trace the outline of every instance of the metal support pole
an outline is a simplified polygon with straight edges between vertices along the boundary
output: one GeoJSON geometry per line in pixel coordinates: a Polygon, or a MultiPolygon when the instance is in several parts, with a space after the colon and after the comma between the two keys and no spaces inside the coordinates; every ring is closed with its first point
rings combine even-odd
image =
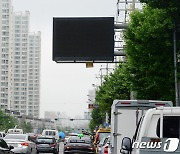
{"type": "Polygon", "coordinates": [[[135,9],[135,2],[136,4],[135,0],[133,0],[132,2],[132,6],[133,12],[135,9]]]}
{"type": "Polygon", "coordinates": [[[105,118],[106,128],[109,126],[107,124],[109,123],[109,119],[108,121],[109,117],[107,111],[106,114],[106,120],[105,118]]]}
{"type": "Polygon", "coordinates": [[[177,76],[177,61],[176,46],[176,26],[174,21],[174,25],[173,38],[173,42],[174,56],[174,72],[175,86],[175,92],[176,106],[179,106],[178,89],[177,76]]]}

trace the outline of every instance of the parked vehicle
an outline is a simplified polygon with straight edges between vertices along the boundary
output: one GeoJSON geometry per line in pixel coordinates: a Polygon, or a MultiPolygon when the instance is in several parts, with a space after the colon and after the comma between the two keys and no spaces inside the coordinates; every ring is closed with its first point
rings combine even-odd
{"type": "Polygon", "coordinates": [[[59,138],[59,132],[56,130],[46,130],[48,129],[44,130],[43,129],[42,136],[47,136],[54,137],[58,142],[59,138]]]}
{"type": "Polygon", "coordinates": [[[35,143],[30,141],[27,134],[7,134],[4,138],[4,139],[9,146],[13,146],[15,148],[10,151],[13,151],[15,153],[20,153],[31,154],[29,153],[33,154],[36,154],[37,150],[36,152],[36,145],[35,143]]]}
{"type": "Polygon", "coordinates": [[[18,129],[14,128],[16,129],[8,129],[7,134],[23,134],[23,129],[18,129]]]}
{"type": "Polygon", "coordinates": [[[0,154],[15,154],[13,153],[15,152],[9,151],[15,147],[12,146],[8,146],[6,142],[2,139],[0,139],[0,154]]]}
{"type": "Polygon", "coordinates": [[[153,154],[162,153],[160,154],[175,153],[180,153],[180,147],[179,143],[180,133],[180,107],[156,107],[158,108],[149,109],[141,119],[138,125],[132,140],[131,141],[131,136],[125,137],[122,139],[121,153],[126,154],[124,153],[135,154],[145,154],[149,153],[153,154]]]}
{"type": "Polygon", "coordinates": [[[110,135],[111,129],[109,128],[102,128],[98,129],[98,131],[96,133],[95,137],[94,144],[96,151],[96,153],[101,153],[101,147],[104,141],[104,139],[110,135]]]}
{"type": "Polygon", "coordinates": [[[64,154],[73,153],[91,154],[94,154],[95,152],[95,151],[92,141],[89,136],[77,137],[79,136],[71,136],[68,141],[67,143],[64,147],[64,154]]]}
{"type": "Polygon", "coordinates": [[[59,144],[54,137],[38,136],[36,140],[36,143],[37,153],[42,152],[46,152],[50,153],[48,152],[53,152],[54,154],[58,154],[59,152],[59,144]]]}
{"type": "Polygon", "coordinates": [[[6,133],[4,132],[0,132],[0,139],[5,137],[6,135],[6,133]]]}
{"type": "Polygon", "coordinates": [[[112,148],[111,150],[113,154],[118,154],[121,147],[122,139],[127,136],[131,137],[132,136],[133,136],[136,129],[136,127],[140,119],[148,109],[160,106],[172,106],[172,102],[170,101],[165,101],[147,100],[114,100],[111,110],[111,144],[112,148]]]}

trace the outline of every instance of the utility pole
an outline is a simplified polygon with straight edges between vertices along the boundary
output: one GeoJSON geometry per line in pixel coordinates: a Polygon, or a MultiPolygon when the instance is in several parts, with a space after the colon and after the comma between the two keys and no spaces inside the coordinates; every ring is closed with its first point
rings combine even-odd
{"type": "Polygon", "coordinates": [[[176,24],[174,21],[174,25],[173,38],[173,45],[174,53],[173,51],[174,55],[174,73],[175,87],[175,92],[176,106],[179,106],[179,100],[178,89],[177,74],[177,60],[176,45],[176,24]]]}

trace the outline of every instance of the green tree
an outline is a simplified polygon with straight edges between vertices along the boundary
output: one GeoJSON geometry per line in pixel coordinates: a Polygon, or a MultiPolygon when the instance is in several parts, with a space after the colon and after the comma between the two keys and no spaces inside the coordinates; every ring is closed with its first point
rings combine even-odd
{"type": "Polygon", "coordinates": [[[108,112],[109,116],[111,112],[111,106],[114,100],[117,99],[130,99],[130,82],[128,82],[127,69],[128,66],[125,64],[121,64],[116,68],[115,68],[114,72],[108,76],[105,77],[105,81],[103,83],[99,88],[99,89],[96,93],[96,102],[98,102],[100,109],[101,107],[103,112],[108,112]]]}
{"type": "MultiPolygon", "coordinates": [[[[178,55],[178,60],[180,57],[180,0],[139,0],[144,3],[145,3],[149,6],[153,8],[163,9],[166,10],[167,14],[167,16],[171,17],[172,18],[172,22],[173,22],[176,33],[176,46],[177,50],[176,48],[178,55]]],[[[178,65],[180,65],[179,63],[178,65]]]]}
{"type": "Polygon", "coordinates": [[[17,119],[16,119],[13,117],[5,113],[4,111],[0,110],[0,130],[2,131],[6,131],[11,128],[12,128],[16,127],[14,126],[17,125],[18,122],[17,119]]]}
{"type": "Polygon", "coordinates": [[[168,100],[174,101],[175,97],[174,96],[174,79],[173,48],[173,44],[172,33],[171,33],[173,26],[172,18],[169,16],[167,11],[162,9],[153,9],[149,7],[145,7],[142,12],[136,11],[131,15],[131,19],[128,28],[125,33],[126,51],[127,57],[128,59],[129,73],[131,76],[132,90],[137,92],[137,98],[140,99],[168,100]]]}
{"type": "Polygon", "coordinates": [[[103,123],[104,117],[104,113],[103,115],[101,111],[100,113],[100,108],[98,107],[97,109],[93,109],[91,117],[92,117],[92,118],[89,125],[90,130],[93,131],[96,127],[97,126],[101,125],[103,123]]]}
{"type": "Polygon", "coordinates": [[[24,122],[26,121],[22,122],[20,125],[20,128],[23,129],[24,133],[31,133],[33,130],[33,128],[30,122],[24,122]]]}
{"type": "Polygon", "coordinates": [[[151,7],[154,8],[164,9],[168,10],[168,11],[171,15],[174,14],[175,16],[175,13],[178,17],[178,13],[180,10],[180,1],[178,0],[140,0],[140,2],[145,3],[151,7]]]}
{"type": "Polygon", "coordinates": [[[179,2],[177,1],[174,2],[169,0],[140,0],[143,2],[147,2],[149,6],[144,7],[142,11],[136,11],[131,14],[129,26],[125,32],[125,37],[126,47],[125,49],[127,57],[127,63],[119,65],[112,74],[104,78],[105,80],[96,93],[96,102],[99,106],[99,109],[93,110],[92,115],[92,119],[90,123],[90,127],[93,128],[103,123],[105,117],[105,113],[108,112],[110,116],[111,106],[114,99],[130,99],[130,91],[137,91],[137,99],[171,100],[174,102],[175,98],[174,85],[174,69],[173,46],[173,39],[172,35],[173,33],[174,21],[180,13],[176,14],[179,10],[179,2]],[[159,8],[152,8],[153,5],[159,5],[159,8]],[[168,10],[166,6],[170,6],[168,10]],[[153,3],[150,5],[151,1],[153,3]]]}
{"type": "Polygon", "coordinates": [[[128,82],[129,78],[127,71],[128,66],[124,63],[125,64],[120,64],[119,66],[115,68],[114,72],[108,76],[107,76],[103,79],[105,80],[101,86],[100,86],[98,91],[96,92],[96,96],[95,100],[98,105],[98,109],[94,109],[92,113],[92,119],[90,123],[90,128],[91,130],[100,125],[104,123],[105,119],[106,111],[108,114],[110,118],[111,112],[111,108],[112,104],[115,99],[130,99],[130,82],[128,82]]]}

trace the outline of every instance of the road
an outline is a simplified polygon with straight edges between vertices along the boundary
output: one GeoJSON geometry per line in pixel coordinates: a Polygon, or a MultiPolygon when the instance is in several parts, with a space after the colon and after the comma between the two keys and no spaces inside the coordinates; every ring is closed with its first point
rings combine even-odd
{"type": "Polygon", "coordinates": [[[60,142],[60,146],[59,150],[60,148],[59,154],[63,154],[64,148],[64,142],[60,142]]]}

